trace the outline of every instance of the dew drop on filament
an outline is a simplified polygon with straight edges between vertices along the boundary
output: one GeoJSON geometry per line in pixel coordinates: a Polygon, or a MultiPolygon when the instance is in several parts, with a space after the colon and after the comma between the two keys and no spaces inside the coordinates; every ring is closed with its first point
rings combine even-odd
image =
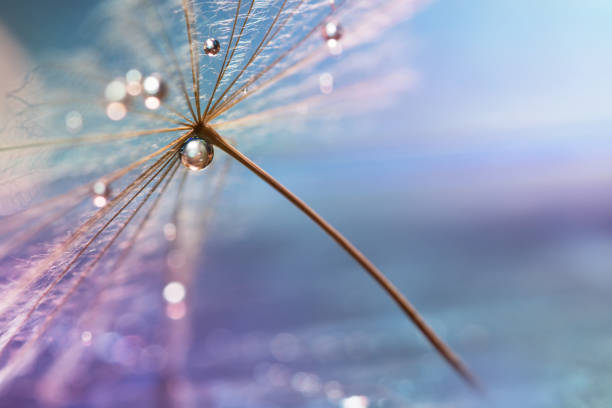
{"type": "Polygon", "coordinates": [[[93,198],[93,202],[96,207],[100,208],[104,207],[108,203],[110,196],[110,188],[107,184],[102,181],[97,181],[92,187],[93,198]]]}
{"type": "Polygon", "coordinates": [[[211,144],[200,138],[191,138],[185,142],[181,149],[180,154],[181,161],[184,166],[190,170],[195,171],[199,171],[205,168],[212,162],[214,154],[213,146],[211,144]]]}
{"type": "Polygon", "coordinates": [[[205,54],[210,56],[214,56],[218,54],[220,50],[220,44],[218,40],[214,38],[208,38],[204,43],[203,49],[204,49],[205,54]]]}

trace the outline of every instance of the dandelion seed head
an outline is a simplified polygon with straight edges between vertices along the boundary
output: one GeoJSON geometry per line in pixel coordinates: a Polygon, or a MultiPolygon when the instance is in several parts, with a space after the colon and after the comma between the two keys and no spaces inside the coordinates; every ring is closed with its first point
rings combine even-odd
{"type": "MultiPolygon", "coordinates": [[[[180,373],[185,355],[196,347],[184,334],[191,325],[185,295],[199,273],[201,254],[217,193],[224,190],[227,179],[222,154],[212,167],[213,145],[192,135],[200,125],[217,129],[242,148],[285,149],[293,144],[288,136],[326,137],[325,127],[334,119],[330,113],[347,116],[362,113],[364,98],[370,110],[375,103],[392,100],[393,81],[374,68],[375,55],[396,45],[376,42],[381,31],[404,18],[397,11],[402,5],[382,7],[384,1],[335,4],[332,11],[328,0],[275,2],[255,1],[247,22],[248,2],[244,2],[236,14],[236,1],[104,1],[87,25],[94,31],[84,50],[66,55],[36,70],[35,79],[29,79],[28,102],[18,126],[28,141],[49,143],[33,165],[18,167],[22,162],[0,160],[1,166],[11,165],[16,176],[27,177],[26,190],[34,191],[26,213],[0,227],[0,252],[1,268],[8,270],[0,308],[0,318],[6,330],[0,331],[0,350],[12,344],[18,353],[3,356],[5,363],[0,379],[12,379],[27,365],[22,356],[42,355],[48,346],[42,339],[50,333],[61,339],[62,328],[88,327],[72,340],[73,344],[57,350],[46,372],[33,376],[68,401],[70,385],[87,366],[89,352],[102,364],[142,363],[157,375],[167,368],[180,373]],[[146,319],[148,326],[134,324],[128,329],[117,326],[117,312],[127,310],[146,319]],[[331,14],[343,24],[326,34],[331,14]],[[45,227],[42,233],[30,236],[16,233],[45,227]],[[206,168],[206,172],[196,178],[189,172],[206,168]],[[176,328],[166,338],[160,335],[169,327],[176,328]],[[362,73],[375,73],[371,84],[362,73]],[[186,23],[190,23],[192,39],[188,41],[186,23]],[[376,54],[366,47],[373,42],[376,54]],[[342,51],[342,58],[329,57],[342,51]],[[82,131],[84,117],[87,131],[82,131]]],[[[317,373],[294,372],[281,364],[309,357],[299,335],[282,333],[266,337],[261,352],[249,354],[249,364],[270,356],[279,361],[267,378],[271,384],[293,384],[302,397],[314,397],[324,389],[317,373]]],[[[13,156],[20,160],[36,150],[24,151],[13,156]]],[[[4,196],[16,197],[4,188],[0,202],[5,207],[4,196]]],[[[1,143],[14,144],[7,135],[1,143]]]]}

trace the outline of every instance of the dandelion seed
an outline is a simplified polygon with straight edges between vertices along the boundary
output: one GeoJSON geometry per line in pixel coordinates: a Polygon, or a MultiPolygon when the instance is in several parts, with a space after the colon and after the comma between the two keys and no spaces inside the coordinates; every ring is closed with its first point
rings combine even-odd
{"type": "MultiPolygon", "coordinates": [[[[186,356],[195,347],[186,334],[193,323],[187,313],[186,292],[195,280],[208,218],[224,184],[231,161],[242,165],[284,197],[325,232],[385,289],[456,371],[472,384],[476,382],[461,361],[423,322],[416,310],[364,255],[308,205],[239,150],[254,134],[253,127],[271,135],[280,124],[284,134],[294,129],[294,115],[325,111],[328,104],[342,98],[359,106],[361,89],[382,89],[357,83],[358,93],[335,85],[326,60],[330,55],[358,51],[396,21],[400,21],[413,10],[412,2],[368,1],[359,3],[318,1],[240,2],[195,2],[188,0],[177,1],[109,1],[100,11],[103,23],[96,41],[106,44],[65,60],[59,69],[38,71],[49,90],[34,83],[52,101],[41,104],[26,103],[23,128],[46,130],[33,141],[0,145],[0,151],[27,152],[42,146],[50,150],[48,158],[36,162],[40,175],[27,187],[48,195],[1,228],[0,262],[32,256],[43,241],[46,249],[26,263],[5,267],[1,281],[7,283],[0,306],[0,386],[10,383],[34,359],[45,354],[45,335],[65,332],[65,324],[91,328],[53,355],[48,374],[34,374],[52,390],[69,387],[72,375],[83,371],[81,355],[75,355],[73,346],[92,343],[101,363],[135,365],[138,355],[154,349],[165,358],[154,365],[157,377],[183,376],[186,356]],[[131,322],[124,314],[152,319],[145,328],[131,322]],[[66,136],[83,126],[83,115],[92,133],[66,136]],[[351,35],[341,40],[343,29],[331,16],[339,16],[351,35]],[[219,165],[211,166],[215,147],[223,151],[219,165]],[[221,58],[201,60],[201,52],[212,57],[221,53],[220,39],[225,46],[221,58]],[[192,177],[191,172],[209,168],[201,177],[192,177]],[[163,300],[154,311],[150,299],[163,300]],[[205,39],[201,33],[215,33],[216,38],[205,39]],[[158,282],[167,282],[160,296],[158,282]],[[124,77],[113,79],[117,72],[126,72],[124,77]],[[380,18],[385,9],[392,18],[380,18]],[[352,29],[360,26],[369,27],[362,32],[352,29]]],[[[324,390],[330,399],[341,399],[341,387],[324,388],[318,375],[299,371],[292,375],[286,367],[273,383],[290,383],[302,397],[315,397],[324,390]]],[[[279,334],[263,350],[282,363],[308,358],[307,348],[292,334],[279,334]]],[[[185,396],[173,394],[175,387],[160,386],[161,399],[175,406],[185,396]]],[[[350,63],[333,73],[357,79],[350,63]]],[[[375,101],[390,99],[382,93],[360,105],[370,111],[375,101]]]]}

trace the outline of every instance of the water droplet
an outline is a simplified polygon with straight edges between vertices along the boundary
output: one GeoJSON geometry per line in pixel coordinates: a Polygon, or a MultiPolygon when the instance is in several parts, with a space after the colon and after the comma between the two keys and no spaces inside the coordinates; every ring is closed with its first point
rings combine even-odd
{"type": "Polygon", "coordinates": [[[93,201],[94,205],[99,208],[105,207],[109,200],[111,192],[110,188],[107,184],[102,181],[97,181],[92,187],[92,192],[94,196],[93,201]]]}
{"type": "Polygon", "coordinates": [[[208,38],[204,43],[203,49],[204,49],[205,54],[210,56],[214,56],[218,54],[220,50],[220,44],[218,40],[214,38],[208,38]]]}
{"type": "Polygon", "coordinates": [[[181,161],[184,166],[193,171],[198,171],[203,169],[212,162],[214,154],[213,146],[211,144],[200,138],[191,138],[186,141],[180,151],[181,161]]]}
{"type": "Polygon", "coordinates": [[[338,41],[342,37],[343,31],[342,26],[338,22],[334,21],[329,21],[324,24],[322,30],[322,34],[325,41],[333,40],[338,41]]]}

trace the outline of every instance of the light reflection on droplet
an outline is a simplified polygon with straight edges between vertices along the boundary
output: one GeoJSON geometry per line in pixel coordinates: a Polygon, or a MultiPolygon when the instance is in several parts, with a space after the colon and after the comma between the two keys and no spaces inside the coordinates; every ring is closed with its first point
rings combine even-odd
{"type": "Polygon", "coordinates": [[[186,291],[185,287],[181,282],[174,281],[167,284],[164,288],[162,293],[165,300],[170,303],[178,303],[183,301],[186,295],[186,291]]]}
{"type": "Polygon", "coordinates": [[[320,75],[319,80],[320,89],[323,94],[330,94],[333,90],[333,76],[329,73],[324,73],[320,75]]]}
{"type": "Polygon", "coordinates": [[[367,408],[369,405],[369,401],[367,397],[359,395],[355,395],[342,399],[341,404],[340,403],[341,408],[367,408]]]}
{"type": "Polygon", "coordinates": [[[65,118],[65,122],[67,129],[71,132],[75,133],[82,129],[83,121],[82,115],[77,111],[71,111],[66,114],[65,118]]]}
{"type": "Polygon", "coordinates": [[[127,109],[124,103],[118,102],[112,102],[107,105],[106,109],[106,113],[109,119],[114,121],[118,121],[122,119],[127,115],[127,109]]]}
{"type": "Polygon", "coordinates": [[[167,317],[173,320],[179,320],[183,318],[185,316],[186,312],[186,306],[185,302],[180,301],[182,302],[174,303],[170,303],[166,305],[166,313],[167,317]]]}

